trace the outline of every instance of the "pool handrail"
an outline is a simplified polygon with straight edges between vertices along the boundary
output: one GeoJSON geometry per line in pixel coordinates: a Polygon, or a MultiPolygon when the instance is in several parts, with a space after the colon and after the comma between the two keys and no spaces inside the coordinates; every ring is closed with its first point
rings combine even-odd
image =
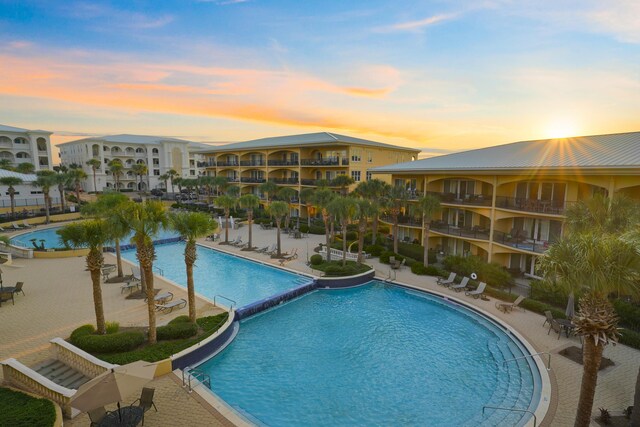
{"type": "Polygon", "coordinates": [[[512,359],[506,360],[503,363],[503,367],[508,362],[510,362],[526,358],[535,356],[548,355],[547,370],[551,370],[551,353],[547,352],[537,352],[539,353],[528,354],[518,357],[512,359]]]}
{"type": "Polygon", "coordinates": [[[233,307],[238,305],[236,301],[224,296],[220,294],[216,294],[213,299],[213,303],[215,307],[216,305],[216,298],[218,298],[218,297],[228,301],[232,303],[230,307],[229,307],[231,311],[235,308],[233,307]]]}
{"type": "Polygon", "coordinates": [[[519,412],[528,413],[532,415],[533,419],[534,422],[533,427],[537,427],[537,418],[534,412],[528,410],[516,408],[511,408],[492,406],[483,406],[482,414],[484,415],[486,409],[504,410],[507,411],[519,412]]]}

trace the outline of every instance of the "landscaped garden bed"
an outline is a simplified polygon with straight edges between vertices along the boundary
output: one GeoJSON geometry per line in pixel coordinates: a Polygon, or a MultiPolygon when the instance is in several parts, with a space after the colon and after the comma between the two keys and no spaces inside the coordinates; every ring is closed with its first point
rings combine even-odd
{"type": "Polygon", "coordinates": [[[358,263],[354,261],[347,261],[344,266],[342,260],[333,260],[328,262],[323,259],[321,255],[317,254],[312,256],[310,260],[311,266],[312,269],[320,271],[324,273],[324,276],[331,277],[335,277],[352,276],[364,273],[372,270],[372,268],[366,264],[358,263]]]}
{"type": "Polygon", "coordinates": [[[54,425],[56,418],[56,413],[54,404],[50,401],[46,399],[33,397],[27,394],[6,388],[0,388],[0,427],[25,427],[40,426],[45,427],[54,425]]]}

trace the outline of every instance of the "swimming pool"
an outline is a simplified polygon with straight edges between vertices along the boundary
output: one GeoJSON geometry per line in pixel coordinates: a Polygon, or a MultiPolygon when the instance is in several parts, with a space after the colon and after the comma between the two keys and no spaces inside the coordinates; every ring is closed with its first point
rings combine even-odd
{"type": "Polygon", "coordinates": [[[361,287],[342,290],[318,290],[287,304],[242,321],[237,337],[218,355],[200,365],[199,370],[210,374],[213,392],[238,411],[257,423],[272,426],[333,426],[396,425],[442,426],[517,425],[525,422],[520,413],[487,411],[486,416],[481,415],[484,405],[526,409],[535,408],[540,397],[540,374],[529,359],[502,363],[524,354],[521,345],[509,337],[501,327],[470,310],[429,294],[375,281],[361,287]]]}
{"type": "MultiPolygon", "coordinates": [[[[271,267],[198,245],[197,250],[197,260],[194,269],[194,277],[195,289],[199,294],[211,299],[218,295],[222,295],[237,302],[237,308],[252,303],[286,290],[296,287],[311,280],[309,277],[293,274],[281,269],[271,267]]],[[[186,287],[186,273],[184,259],[184,242],[180,242],[156,246],[157,259],[153,264],[162,270],[161,275],[166,278],[186,287]]],[[[136,263],[135,251],[124,251],[122,257],[136,263]]],[[[229,301],[220,301],[227,306],[229,301]]]]}
{"type": "MultiPolygon", "coordinates": [[[[63,227],[53,227],[49,228],[27,232],[19,235],[11,239],[12,244],[28,248],[32,248],[33,247],[31,239],[36,239],[36,244],[40,245],[44,240],[45,249],[62,248],[66,247],[60,239],[56,231],[63,227]]],[[[172,230],[161,230],[158,235],[154,240],[158,240],[175,237],[178,237],[178,234],[172,230]]],[[[132,234],[121,241],[122,244],[128,244],[132,236],[132,234]]]]}

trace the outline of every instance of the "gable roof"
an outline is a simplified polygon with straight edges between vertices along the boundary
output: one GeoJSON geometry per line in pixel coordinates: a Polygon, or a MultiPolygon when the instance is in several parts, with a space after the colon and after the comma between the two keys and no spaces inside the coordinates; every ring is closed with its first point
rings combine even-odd
{"type": "Polygon", "coordinates": [[[159,136],[141,135],[120,134],[116,135],[108,135],[100,137],[90,137],[63,143],[58,145],[64,145],[82,142],[99,142],[122,143],[142,144],[151,145],[158,145],[162,142],[168,142],[191,143],[191,141],[181,139],[159,136]]]}
{"type": "Polygon", "coordinates": [[[428,158],[416,161],[384,166],[372,169],[372,173],[435,172],[441,172],[454,170],[475,171],[486,171],[537,170],[607,168],[621,168],[640,167],[640,132],[623,133],[551,139],[524,141],[428,158]]]}
{"type": "Polygon", "coordinates": [[[313,133],[271,137],[226,144],[213,147],[208,153],[254,149],[275,148],[286,147],[307,146],[333,144],[353,144],[410,151],[417,153],[421,150],[404,147],[363,139],[327,132],[313,133]]]}

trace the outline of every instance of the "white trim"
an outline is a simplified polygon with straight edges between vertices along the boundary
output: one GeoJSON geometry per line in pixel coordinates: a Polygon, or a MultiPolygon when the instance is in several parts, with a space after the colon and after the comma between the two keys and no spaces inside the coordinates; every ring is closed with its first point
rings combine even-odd
{"type": "Polygon", "coordinates": [[[102,367],[109,370],[120,365],[112,364],[104,361],[95,357],[81,349],[67,342],[63,338],[57,337],[50,340],[50,343],[58,345],[72,352],[81,357],[94,364],[102,367]]]}
{"type": "Polygon", "coordinates": [[[6,365],[16,370],[47,388],[68,398],[72,397],[77,392],[75,390],[64,387],[57,384],[28,367],[13,358],[10,358],[0,362],[4,365],[6,365]]]}

